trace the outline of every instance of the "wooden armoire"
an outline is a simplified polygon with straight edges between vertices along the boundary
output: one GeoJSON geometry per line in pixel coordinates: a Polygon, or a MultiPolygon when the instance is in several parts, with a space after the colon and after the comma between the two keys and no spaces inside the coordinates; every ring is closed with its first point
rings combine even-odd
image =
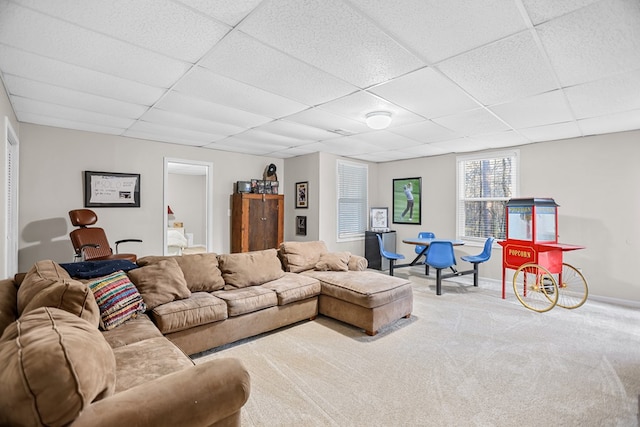
{"type": "Polygon", "coordinates": [[[270,194],[240,193],[234,193],[232,197],[232,214],[231,221],[232,225],[231,246],[231,252],[235,253],[260,250],[279,247],[284,238],[284,195],[270,194]]]}

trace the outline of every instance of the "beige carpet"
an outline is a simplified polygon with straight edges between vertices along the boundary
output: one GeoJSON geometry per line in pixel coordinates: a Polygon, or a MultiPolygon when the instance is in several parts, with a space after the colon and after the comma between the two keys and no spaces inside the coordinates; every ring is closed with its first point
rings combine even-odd
{"type": "Polygon", "coordinates": [[[411,319],[401,319],[372,338],[348,325],[323,317],[249,339],[199,355],[195,363],[212,358],[236,357],[242,360],[251,374],[252,392],[242,414],[243,426],[625,426],[637,426],[640,388],[640,311],[589,300],[583,307],[575,310],[556,308],[543,314],[533,312],[520,305],[511,292],[506,301],[500,298],[499,284],[494,282],[481,283],[479,289],[470,286],[466,277],[458,278],[459,283],[443,281],[443,296],[435,296],[435,281],[420,275],[421,268],[397,271],[399,277],[409,277],[414,284],[414,310],[411,319]]]}

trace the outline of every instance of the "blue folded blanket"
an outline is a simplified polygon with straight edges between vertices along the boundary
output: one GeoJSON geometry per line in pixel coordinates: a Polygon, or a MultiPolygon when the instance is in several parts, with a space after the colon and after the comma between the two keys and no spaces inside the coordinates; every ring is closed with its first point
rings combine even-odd
{"type": "Polygon", "coordinates": [[[127,271],[138,268],[138,265],[128,260],[104,260],[100,261],[87,261],[71,263],[64,263],[59,265],[68,272],[70,276],[74,278],[87,279],[105,276],[120,270],[127,271]]]}

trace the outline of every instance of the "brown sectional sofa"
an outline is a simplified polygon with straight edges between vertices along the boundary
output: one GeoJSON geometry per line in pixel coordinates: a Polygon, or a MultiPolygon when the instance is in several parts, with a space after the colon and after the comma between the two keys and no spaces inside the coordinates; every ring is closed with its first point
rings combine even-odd
{"type": "Polygon", "coordinates": [[[411,285],[408,281],[367,270],[366,259],[346,253],[329,253],[323,242],[286,242],[278,249],[236,254],[197,254],[174,257],[145,257],[138,260],[139,267],[100,278],[76,280],[53,261],[40,261],[22,278],[0,281],[0,425],[115,425],[122,422],[132,425],[239,425],[241,408],[249,396],[249,375],[238,359],[219,359],[196,365],[188,356],[222,345],[308,319],[314,319],[318,313],[358,326],[373,336],[384,325],[411,314],[412,307],[411,285]],[[119,288],[119,295],[127,293],[127,309],[114,310],[105,302],[108,286],[119,288]],[[60,395],[77,395],[67,407],[59,406],[60,395]],[[92,352],[86,352],[84,342],[92,342],[92,352]],[[27,384],[28,393],[15,393],[27,384]],[[59,357],[51,359],[43,355],[58,353],[59,357]],[[64,372],[59,375],[52,374],[57,368],[64,372]],[[49,395],[52,381],[56,391],[49,395]]]}

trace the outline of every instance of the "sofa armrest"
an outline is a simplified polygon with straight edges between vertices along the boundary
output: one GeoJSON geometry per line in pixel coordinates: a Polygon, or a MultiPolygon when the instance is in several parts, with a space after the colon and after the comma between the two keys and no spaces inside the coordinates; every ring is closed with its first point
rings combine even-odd
{"type": "Polygon", "coordinates": [[[348,269],[351,271],[363,271],[367,269],[368,265],[368,260],[364,257],[352,254],[349,260],[348,265],[348,269]]]}
{"type": "Polygon", "coordinates": [[[240,425],[240,410],[247,400],[250,392],[250,381],[249,374],[239,360],[230,358],[212,360],[165,376],[118,393],[93,403],[85,409],[70,426],[77,427],[115,426],[119,425],[136,426],[211,426],[221,421],[221,425],[240,425]]]}

